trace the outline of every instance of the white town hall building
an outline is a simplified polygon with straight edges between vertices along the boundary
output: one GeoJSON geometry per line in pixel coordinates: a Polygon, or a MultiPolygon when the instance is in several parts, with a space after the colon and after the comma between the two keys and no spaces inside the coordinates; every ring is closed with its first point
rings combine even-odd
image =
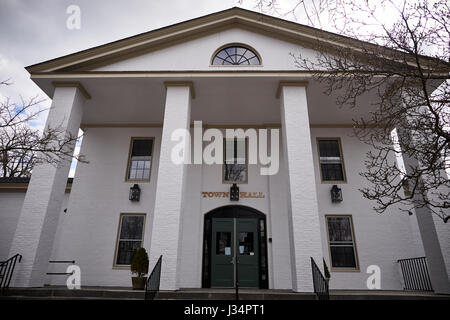
{"type": "MultiPolygon", "coordinates": [[[[397,260],[426,257],[431,284],[435,292],[450,293],[450,228],[424,210],[410,216],[393,209],[378,215],[358,190],[367,183],[361,176],[368,146],[353,136],[352,120],[370,112],[371,93],[366,93],[359,109],[337,108],[336,93],[326,95],[322,84],[316,81],[311,73],[296,67],[291,53],[314,59],[313,40],[339,48],[341,40],[357,48],[365,43],[236,7],[26,67],[32,79],[52,100],[46,126],[62,125],[68,133],[77,134],[80,127],[84,132],[81,151],[89,163],[78,163],[74,178],[68,181],[69,163],[59,165],[41,164],[34,169],[31,179],[0,179],[0,261],[19,253],[23,259],[16,265],[11,287],[39,287],[65,284],[66,276],[48,274],[62,271],[62,266],[48,262],[75,260],[81,271],[81,286],[131,286],[130,260],[137,247],[144,247],[150,255],[150,271],[162,254],[161,289],[233,287],[235,277],[233,255],[239,256],[239,286],[266,289],[291,289],[297,292],[312,292],[311,257],[323,272],[325,262],[331,275],[330,289],[367,289],[368,266],[379,266],[382,290],[403,290],[406,285],[397,260]],[[260,174],[266,163],[249,163],[249,137],[223,140],[226,164],[181,164],[173,162],[173,132],[180,128],[203,134],[209,129],[219,132],[236,128],[256,129],[259,139],[266,128],[268,141],[277,129],[280,137],[270,143],[271,151],[279,143],[279,163],[275,174],[260,174]],[[139,201],[130,201],[130,187],[140,188],[139,201]],[[332,201],[331,188],[341,189],[342,201],[332,201]],[[230,190],[239,187],[239,200],[232,200],[230,190]],[[229,157],[229,150],[237,150],[239,156],[229,157]],[[201,121],[201,129],[193,121],[201,121]]],[[[207,148],[209,143],[205,135],[199,147],[207,148]]]]}

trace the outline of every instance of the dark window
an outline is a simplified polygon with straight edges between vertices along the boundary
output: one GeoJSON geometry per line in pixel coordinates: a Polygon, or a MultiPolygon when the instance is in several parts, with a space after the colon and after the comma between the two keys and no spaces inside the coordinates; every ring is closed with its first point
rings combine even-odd
{"type": "Polygon", "coordinates": [[[152,156],[153,139],[132,139],[131,143],[131,147],[129,161],[128,165],[127,180],[150,180],[150,172],[152,156]]]}
{"type": "Polygon", "coordinates": [[[242,46],[231,46],[223,49],[218,52],[213,59],[212,64],[215,65],[259,65],[261,64],[260,60],[256,54],[251,50],[242,46]]]}
{"type": "Polygon", "coordinates": [[[320,139],[318,142],[319,149],[320,163],[321,172],[323,181],[345,181],[343,163],[340,148],[339,139],[320,139]]]}
{"type": "Polygon", "coordinates": [[[224,182],[229,183],[241,183],[247,181],[247,171],[246,148],[246,139],[241,139],[236,138],[234,139],[225,139],[225,146],[223,172],[224,182]]]}
{"type": "Polygon", "coordinates": [[[239,254],[242,255],[253,255],[254,253],[254,237],[253,232],[240,232],[239,235],[239,254]]]}
{"type": "Polygon", "coordinates": [[[216,254],[219,255],[231,255],[231,232],[217,232],[216,235],[216,254]]]}
{"type": "Polygon", "coordinates": [[[357,263],[351,217],[349,216],[330,217],[330,216],[326,218],[328,230],[330,251],[332,264],[332,267],[339,268],[357,268],[357,263]]]}
{"type": "Polygon", "coordinates": [[[130,265],[133,256],[137,249],[141,247],[143,238],[144,222],[144,215],[121,215],[120,222],[120,227],[117,248],[116,261],[116,265],[130,265]]]}

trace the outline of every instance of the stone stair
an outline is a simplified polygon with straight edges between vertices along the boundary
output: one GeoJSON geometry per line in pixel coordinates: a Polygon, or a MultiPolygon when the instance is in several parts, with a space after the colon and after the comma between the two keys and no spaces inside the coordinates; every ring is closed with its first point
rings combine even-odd
{"type": "MultiPolygon", "coordinates": [[[[42,288],[11,288],[6,291],[3,296],[0,296],[0,300],[144,300],[144,291],[140,290],[135,290],[125,287],[83,287],[79,290],[70,290],[64,287],[44,287],[42,288]]],[[[335,290],[330,292],[330,300],[450,300],[450,295],[438,295],[428,292],[381,291],[357,290],[335,290]]],[[[156,295],[156,300],[235,300],[235,293],[233,289],[182,289],[175,291],[161,291],[156,295]]],[[[316,296],[311,293],[297,293],[290,290],[272,290],[240,289],[239,294],[239,300],[316,300],[316,296]]]]}

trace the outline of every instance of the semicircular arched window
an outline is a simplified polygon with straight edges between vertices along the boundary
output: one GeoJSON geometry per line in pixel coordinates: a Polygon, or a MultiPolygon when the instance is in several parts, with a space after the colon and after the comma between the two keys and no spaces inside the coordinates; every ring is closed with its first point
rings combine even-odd
{"type": "Polygon", "coordinates": [[[259,56],[252,50],[246,47],[238,45],[232,45],[227,47],[226,47],[217,52],[212,61],[212,65],[260,65],[261,63],[259,56]]]}

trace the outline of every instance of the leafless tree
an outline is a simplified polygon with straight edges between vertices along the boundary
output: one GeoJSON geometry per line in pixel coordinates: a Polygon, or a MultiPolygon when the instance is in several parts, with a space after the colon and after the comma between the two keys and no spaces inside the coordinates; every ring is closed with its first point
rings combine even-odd
{"type": "MultiPolygon", "coordinates": [[[[0,102],[0,177],[29,177],[33,168],[36,164],[44,162],[57,165],[62,161],[70,161],[73,157],[82,162],[86,162],[85,158],[81,155],[74,155],[72,151],[74,145],[79,137],[72,135],[64,134],[60,126],[52,128],[48,126],[43,132],[31,126],[31,122],[35,120],[46,110],[39,105],[44,101],[36,97],[25,100],[22,97],[20,103],[15,103],[7,98],[0,102]]],[[[10,80],[0,80],[0,87],[11,85],[10,80]]]]}
{"type": "MultiPolygon", "coordinates": [[[[445,0],[418,0],[414,1],[398,0],[360,1],[346,0],[314,1],[298,0],[294,9],[288,7],[284,12],[296,11],[301,5],[307,17],[322,16],[333,4],[332,15],[328,12],[325,16],[334,18],[328,20],[329,26],[345,37],[330,33],[325,37],[317,31],[317,41],[311,45],[317,52],[315,59],[307,58],[296,52],[291,53],[298,68],[312,72],[315,78],[326,86],[325,94],[338,94],[337,102],[339,106],[357,109],[367,107],[360,104],[362,95],[372,92],[377,97],[372,102],[370,115],[354,120],[355,136],[372,147],[365,162],[366,170],[360,174],[370,183],[360,190],[365,198],[374,201],[376,212],[383,213],[390,207],[398,207],[400,211],[412,213],[414,208],[427,207],[445,222],[450,218],[450,183],[448,178],[450,153],[450,84],[449,80],[450,64],[450,34],[449,29],[450,13],[449,2],[445,0]],[[336,50],[325,41],[334,41],[342,45],[336,50]],[[395,159],[402,156],[406,160],[403,168],[395,159]]],[[[314,26],[314,20],[307,19],[307,23],[314,26]]],[[[266,1],[256,1],[260,5],[266,1]]],[[[278,6],[281,1],[275,1],[278,6]]]]}

